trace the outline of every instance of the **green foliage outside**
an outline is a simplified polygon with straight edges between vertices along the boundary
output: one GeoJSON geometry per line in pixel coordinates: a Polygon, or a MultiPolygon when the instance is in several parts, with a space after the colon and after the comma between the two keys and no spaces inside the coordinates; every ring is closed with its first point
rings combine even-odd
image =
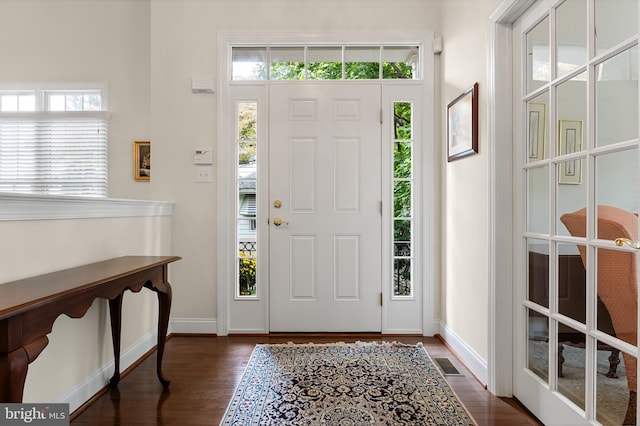
{"type": "Polygon", "coordinates": [[[240,251],[239,256],[239,290],[241,296],[256,296],[256,264],[257,262],[255,258],[248,257],[248,255],[240,251]]]}
{"type": "MultiPolygon", "coordinates": [[[[342,80],[342,62],[312,62],[308,64],[308,80],[342,80]]],[[[271,64],[270,73],[270,80],[305,80],[304,63],[300,62],[279,62],[271,64]]],[[[375,62],[347,62],[345,65],[345,80],[364,79],[379,79],[379,63],[375,62]]],[[[413,78],[413,72],[412,67],[402,62],[398,63],[383,63],[382,70],[382,79],[409,79],[413,78]]],[[[261,76],[265,74],[263,70],[258,70],[256,74],[261,76]]]]}

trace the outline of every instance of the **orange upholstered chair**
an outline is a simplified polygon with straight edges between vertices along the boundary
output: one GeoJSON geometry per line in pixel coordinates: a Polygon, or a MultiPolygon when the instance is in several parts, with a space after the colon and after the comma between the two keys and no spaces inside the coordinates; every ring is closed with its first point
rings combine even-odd
{"type": "MultiPolygon", "coordinates": [[[[634,346],[637,344],[637,265],[636,254],[628,251],[610,250],[599,249],[597,257],[597,293],[610,314],[616,337],[634,346]]],[[[608,240],[614,240],[618,238],[625,238],[635,241],[638,237],[638,215],[612,206],[600,205],[598,209],[597,233],[599,239],[608,240]]],[[[623,353],[628,387],[630,391],[630,399],[629,406],[625,420],[625,424],[635,424],[637,381],[637,365],[635,357],[623,353]]],[[[572,235],[578,237],[586,237],[586,208],[575,212],[562,215],[560,219],[572,235]]],[[[586,255],[584,246],[578,246],[583,262],[586,266],[586,255]]]]}

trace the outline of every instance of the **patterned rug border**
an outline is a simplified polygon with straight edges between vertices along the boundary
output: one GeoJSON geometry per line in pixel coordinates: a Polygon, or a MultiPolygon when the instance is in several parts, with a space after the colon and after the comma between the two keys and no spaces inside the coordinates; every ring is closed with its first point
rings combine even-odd
{"type": "Polygon", "coordinates": [[[243,372],[240,380],[236,386],[220,423],[220,426],[229,424],[229,417],[236,401],[241,387],[250,373],[249,369],[257,353],[258,348],[273,347],[339,347],[360,346],[365,347],[369,346],[392,347],[414,347],[421,350],[433,367],[436,373],[442,381],[441,385],[446,386],[448,390],[455,399],[464,413],[470,420],[470,425],[477,426],[477,423],[450,384],[441,370],[421,342],[411,344],[394,341],[363,341],[347,342],[343,341],[319,343],[312,342],[296,343],[290,341],[285,343],[266,343],[256,344],[253,349],[251,355],[243,372]]]}

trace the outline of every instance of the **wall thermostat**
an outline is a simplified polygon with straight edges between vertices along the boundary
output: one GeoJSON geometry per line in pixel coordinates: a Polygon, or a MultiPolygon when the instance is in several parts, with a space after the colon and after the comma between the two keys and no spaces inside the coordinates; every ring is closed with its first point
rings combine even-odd
{"type": "Polygon", "coordinates": [[[202,148],[198,149],[195,149],[194,154],[194,164],[205,165],[209,165],[213,163],[213,156],[212,149],[208,148],[202,148]]]}

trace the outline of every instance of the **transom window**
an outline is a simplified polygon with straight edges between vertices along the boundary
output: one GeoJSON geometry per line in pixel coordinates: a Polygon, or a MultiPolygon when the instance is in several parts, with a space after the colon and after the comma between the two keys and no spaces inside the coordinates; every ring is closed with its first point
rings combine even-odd
{"type": "Polygon", "coordinates": [[[348,46],[341,45],[337,46],[232,46],[232,80],[369,80],[392,79],[419,79],[419,48],[415,46],[348,46]]]}
{"type": "Polygon", "coordinates": [[[107,150],[109,113],[105,111],[106,99],[102,89],[85,89],[55,90],[25,89],[0,90],[0,191],[49,195],[66,195],[100,197],[107,197],[107,150]]]}

